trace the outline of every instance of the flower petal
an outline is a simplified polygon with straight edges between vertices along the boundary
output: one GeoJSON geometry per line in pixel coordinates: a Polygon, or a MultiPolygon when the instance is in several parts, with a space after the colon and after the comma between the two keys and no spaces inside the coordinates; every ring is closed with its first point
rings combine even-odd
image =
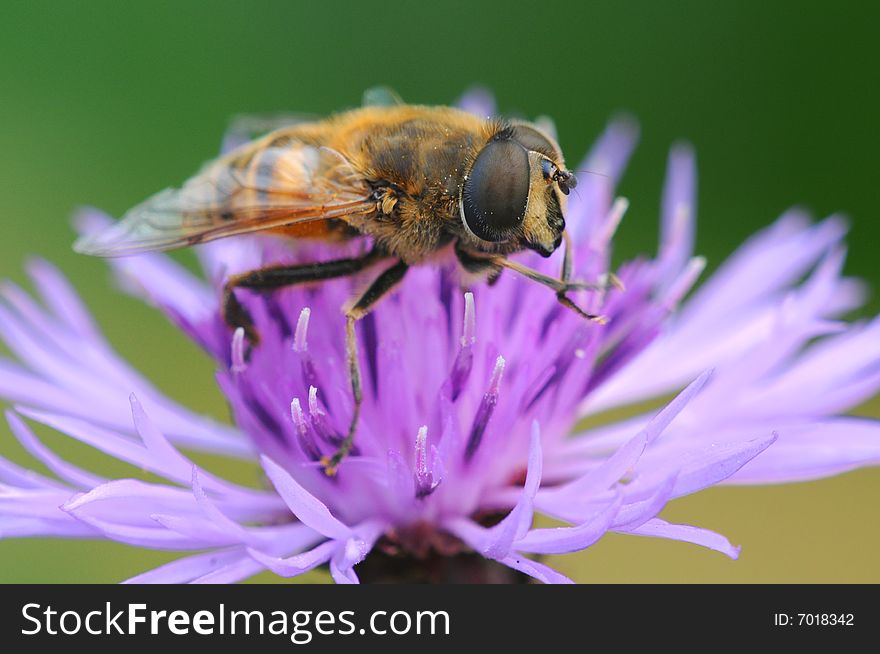
{"type": "Polygon", "coordinates": [[[295,515],[304,523],[316,531],[330,538],[342,540],[348,538],[351,534],[351,529],[334,517],[323,503],[297,483],[289,473],[264,455],[261,459],[264,468],[272,483],[291,511],[295,515]]]}
{"type": "Polygon", "coordinates": [[[496,115],[496,106],[493,94],[487,89],[483,87],[473,87],[467,91],[460,97],[456,103],[458,107],[481,118],[488,118],[496,115]]]}
{"type": "Polygon", "coordinates": [[[619,494],[613,501],[587,521],[575,527],[567,527],[532,530],[521,539],[516,542],[516,549],[525,552],[540,554],[556,554],[574,552],[588,548],[602,537],[608,531],[621,506],[622,498],[619,494]]]}
{"type": "Polygon", "coordinates": [[[297,576],[329,561],[336,550],[340,547],[340,542],[333,540],[329,540],[304,553],[286,558],[280,558],[269,556],[255,549],[248,548],[249,555],[262,565],[279,575],[285,577],[297,576]]]}
{"type": "Polygon", "coordinates": [[[42,444],[34,434],[14,412],[6,411],[6,418],[12,432],[26,450],[43,463],[54,473],[69,483],[81,489],[88,489],[104,483],[106,479],[88,472],[63,460],[42,444]]]}
{"type": "Polygon", "coordinates": [[[540,438],[540,429],[537,422],[533,422],[526,479],[518,502],[511,512],[497,525],[491,529],[491,535],[483,550],[483,554],[489,558],[500,559],[508,555],[514,541],[523,538],[531,526],[533,518],[533,505],[534,499],[541,482],[542,470],[542,454],[540,438]]]}
{"type": "Polygon", "coordinates": [[[768,436],[743,443],[719,445],[714,445],[706,450],[689,455],[682,465],[673,492],[673,497],[678,497],[698,491],[715,484],[729,477],[751,460],[759,455],[777,440],[778,435],[774,433],[768,436]]]}
{"type": "Polygon", "coordinates": [[[551,584],[573,584],[574,582],[567,577],[557,572],[550,567],[521,555],[514,553],[498,561],[506,566],[524,573],[544,583],[551,584]]]}
{"type": "Polygon", "coordinates": [[[190,582],[227,565],[250,557],[244,548],[235,548],[237,549],[211,551],[181,558],[130,578],[122,583],[127,584],[174,584],[190,582]]]}
{"type": "Polygon", "coordinates": [[[733,559],[737,559],[741,548],[732,546],[726,538],[712,531],[688,525],[672,524],[662,520],[655,518],[626,533],[637,535],[664,538],[688,542],[712,549],[722,553],[733,559]]]}
{"type": "Polygon", "coordinates": [[[816,421],[806,420],[778,423],[779,438],[771,448],[746,464],[724,483],[749,484],[782,483],[802,481],[830,476],[868,465],[880,465],[880,421],[854,417],[836,417],[816,421]]]}
{"type": "Polygon", "coordinates": [[[100,535],[98,531],[69,517],[57,520],[45,518],[21,517],[0,515],[0,539],[13,538],[50,537],[73,538],[95,538],[100,535]]]}
{"type": "Polygon", "coordinates": [[[664,186],[661,221],[661,235],[660,250],[658,254],[658,272],[661,288],[666,288],[675,280],[693,254],[695,233],[696,169],[695,156],[692,148],[684,144],[679,144],[671,150],[668,161],[666,182],[664,186]]]}

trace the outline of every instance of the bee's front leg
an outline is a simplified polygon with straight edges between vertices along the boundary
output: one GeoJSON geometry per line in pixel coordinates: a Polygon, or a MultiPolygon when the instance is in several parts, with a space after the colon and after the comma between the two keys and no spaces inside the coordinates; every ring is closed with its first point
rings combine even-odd
{"type": "MultiPolygon", "coordinates": [[[[565,237],[565,249],[561,275],[559,279],[550,276],[511,260],[501,255],[473,252],[459,246],[456,247],[456,254],[463,267],[470,272],[479,272],[485,270],[499,270],[503,268],[508,268],[555,291],[558,300],[562,305],[588,320],[603,324],[607,321],[603,316],[585,312],[567,296],[569,292],[588,289],[601,289],[607,286],[571,281],[572,261],[570,240],[565,237]]],[[[609,284],[619,286],[619,280],[612,274],[606,277],[609,284]]]]}
{"type": "Polygon", "coordinates": [[[597,284],[580,283],[571,281],[573,262],[572,242],[568,232],[563,231],[564,255],[560,277],[561,287],[557,289],[557,299],[564,306],[574,311],[586,319],[598,322],[602,324],[607,321],[604,317],[586,313],[568,297],[567,293],[576,290],[605,290],[613,286],[623,291],[623,284],[614,273],[610,272],[603,276],[597,284]]]}
{"type": "Polygon", "coordinates": [[[595,283],[577,282],[571,281],[573,263],[572,242],[568,232],[563,231],[564,255],[560,277],[560,281],[565,285],[565,291],[582,290],[597,290],[604,291],[610,288],[615,288],[619,290],[625,290],[624,284],[616,274],[610,271],[600,276],[599,280],[595,283]]]}

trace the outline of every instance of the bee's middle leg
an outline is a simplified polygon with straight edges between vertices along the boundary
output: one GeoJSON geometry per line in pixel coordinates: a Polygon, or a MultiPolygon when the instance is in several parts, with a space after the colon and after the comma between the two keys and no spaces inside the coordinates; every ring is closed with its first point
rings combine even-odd
{"type": "Polygon", "coordinates": [[[339,464],[351,451],[363,401],[362,383],[355,330],[355,323],[372,311],[376,303],[396,286],[403,278],[409,266],[401,261],[384,271],[354,302],[350,308],[346,310],[346,354],[354,403],[353,412],[347,435],[333,456],[323,458],[322,463],[328,476],[334,475],[339,464]]]}
{"type": "Polygon", "coordinates": [[[234,275],[225,282],[222,304],[223,315],[227,324],[234,329],[240,327],[244,330],[246,338],[251,345],[258,345],[260,338],[250,314],[237,298],[234,292],[236,288],[244,288],[256,291],[269,291],[294,285],[321,281],[353,275],[385,257],[381,252],[374,250],[362,257],[341,259],[317,263],[286,266],[273,266],[234,275]]]}

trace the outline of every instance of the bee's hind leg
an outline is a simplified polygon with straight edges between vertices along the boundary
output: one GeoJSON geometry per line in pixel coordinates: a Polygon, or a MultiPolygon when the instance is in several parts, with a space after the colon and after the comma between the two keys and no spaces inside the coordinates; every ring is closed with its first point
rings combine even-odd
{"type": "Polygon", "coordinates": [[[245,288],[250,290],[266,292],[293,285],[317,282],[352,275],[368,267],[386,256],[382,252],[375,249],[361,257],[340,259],[316,263],[285,266],[273,266],[233,275],[225,283],[222,302],[223,318],[232,329],[242,328],[250,345],[255,347],[261,339],[250,314],[237,298],[234,292],[236,288],[245,288]]]}
{"type": "Polygon", "coordinates": [[[355,327],[356,322],[368,314],[379,300],[394,288],[403,278],[409,266],[402,262],[398,262],[383,272],[354,302],[350,308],[346,310],[346,353],[354,403],[353,413],[348,432],[338,449],[332,456],[322,458],[325,472],[328,476],[334,475],[340,463],[351,451],[363,401],[362,382],[358,354],[355,327]]]}

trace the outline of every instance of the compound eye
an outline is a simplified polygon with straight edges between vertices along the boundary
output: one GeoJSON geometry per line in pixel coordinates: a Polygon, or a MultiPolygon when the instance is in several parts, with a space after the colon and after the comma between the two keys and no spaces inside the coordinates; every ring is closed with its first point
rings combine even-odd
{"type": "Polygon", "coordinates": [[[538,152],[550,158],[560,160],[561,154],[558,148],[549,138],[536,128],[524,123],[520,123],[512,126],[511,130],[512,138],[521,144],[528,150],[538,152]]]}
{"type": "Polygon", "coordinates": [[[528,199],[530,183],[530,170],[528,152],[519,142],[508,140],[489,142],[476,158],[462,189],[461,208],[464,220],[472,233],[482,240],[496,242],[509,239],[513,231],[520,226],[524,218],[528,199]]]}

